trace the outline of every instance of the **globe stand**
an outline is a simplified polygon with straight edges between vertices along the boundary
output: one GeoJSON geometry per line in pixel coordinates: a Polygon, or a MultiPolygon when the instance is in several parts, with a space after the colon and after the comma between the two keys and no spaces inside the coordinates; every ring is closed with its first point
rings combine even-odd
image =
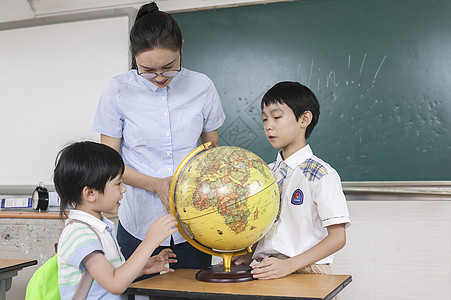
{"type": "Polygon", "coordinates": [[[241,282],[250,281],[254,279],[251,273],[252,267],[244,265],[232,265],[232,257],[234,256],[241,255],[252,252],[251,248],[247,247],[246,249],[236,252],[216,252],[212,254],[218,255],[223,258],[223,265],[215,265],[206,267],[200,270],[196,275],[196,279],[200,281],[223,283],[236,282],[241,282]]]}
{"type": "Polygon", "coordinates": [[[212,265],[214,266],[209,266],[202,269],[196,274],[196,279],[200,281],[220,283],[226,283],[241,282],[250,281],[254,279],[251,273],[252,267],[243,265],[235,265],[231,266],[231,271],[225,271],[223,265],[212,265]]]}

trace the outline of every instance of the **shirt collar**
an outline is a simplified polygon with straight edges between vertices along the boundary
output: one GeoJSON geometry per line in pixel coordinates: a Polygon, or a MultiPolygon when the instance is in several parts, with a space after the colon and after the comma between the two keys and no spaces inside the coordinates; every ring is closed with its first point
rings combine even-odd
{"type": "MultiPolygon", "coordinates": [[[[154,84],[148,80],[138,74],[137,69],[133,69],[132,72],[135,79],[144,83],[145,84],[154,92],[159,88],[154,84]]],[[[184,73],[185,68],[182,67],[180,72],[173,78],[167,87],[173,89],[176,83],[182,74],[183,73],[184,73]]]]}
{"type": "Polygon", "coordinates": [[[132,71],[131,69],[134,79],[135,80],[144,84],[148,87],[154,92],[158,89],[156,85],[151,82],[140,75],[138,73],[137,69],[133,69],[132,71]]]}
{"type": "Polygon", "coordinates": [[[185,69],[182,67],[180,72],[172,79],[168,86],[171,89],[173,89],[176,83],[183,74],[185,69]]]}
{"type": "Polygon", "coordinates": [[[108,228],[106,227],[111,227],[111,221],[102,216],[102,219],[99,219],[92,215],[86,212],[74,209],[69,211],[69,216],[67,221],[66,219],[66,223],[67,223],[69,219],[74,219],[82,221],[89,224],[94,228],[100,232],[102,232],[108,228]]]}
{"type": "Polygon", "coordinates": [[[287,159],[283,160],[281,155],[281,151],[278,152],[276,163],[276,168],[279,168],[281,163],[284,162],[291,169],[295,169],[299,164],[299,163],[304,161],[311,157],[313,154],[311,149],[309,145],[306,145],[287,158],[287,159]]]}

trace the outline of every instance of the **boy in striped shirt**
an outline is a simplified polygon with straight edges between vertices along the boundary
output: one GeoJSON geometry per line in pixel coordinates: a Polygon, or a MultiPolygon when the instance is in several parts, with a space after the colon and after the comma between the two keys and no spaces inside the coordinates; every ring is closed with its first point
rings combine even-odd
{"type": "Polygon", "coordinates": [[[169,236],[177,231],[175,218],[170,215],[165,215],[156,220],[149,228],[146,237],[130,258],[126,262],[117,243],[114,223],[105,218],[101,213],[116,214],[123,194],[126,189],[122,181],[122,177],[125,167],[120,154],[111,148],[101,144],[87,141],[72,144],[66,147],[59,153],[54,174],[54,181],[56,190],[61,199],[60,206],[60,216],[68,216],[65,227],[60,237],[58,245],[58,280],[61,299],[72,299],[84,271],[90,272],[94,280],[85,299],[122,299],[121,295],[137,277],[147,274],[173,270],[164,266],[168,263],[176,263],[175,254],[169,249],[165,249],[156,256],[150,257],[154,250],[169,236]]]}

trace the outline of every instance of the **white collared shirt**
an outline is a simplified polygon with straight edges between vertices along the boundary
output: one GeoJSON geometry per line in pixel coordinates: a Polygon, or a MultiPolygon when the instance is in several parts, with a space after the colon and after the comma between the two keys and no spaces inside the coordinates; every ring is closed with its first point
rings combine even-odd
{"type": "MultiPolygon", "coordinates": [[[[137,171],[148,176],[162,178],[172,176],[180,163],[188,154],[198,146],[198,141],[202,132],[210,132],[216,130],[223,124],[225,117],[219,96],[213,83],[206,75],[183,68],[181,72],[173,78],[168,86],[164,88],[159,88],[132,70],[127,73],[116,76],[110,80],[100,99],[93,126],[93,130],[101,134],[115,138],[121,138],[122,142],[120,148],[125,164],[137,171]]],[[[121,202],[118,213],[121,224],[130,234],[139,239],[143,240],[151,223],[164,214],[164,208],[157,194],[127,185],[127,190],[121,202]]],[[[178,231],[173,236],[175,244],[186,241],[178,231]]],[[[169,246],[171,238],[167,238],[161,245],[169,246]]]]}
{"type": "MultiPolygon", "coordinates": [[[[293,257],[307,251],[327,236],[327,226],[338,224],[346,224],[346,228],[351,224],[345,197],[343,193],[339,175],[330,165],[313,155],[309,144],[290,156],[284,162],[288,167],[281,197],[281,207],[279,220],[275,222],[270,230],[258,243],[253,258],[259,260],[272,255],[282,254],[289,257],[293,257]]],[[[276,179],[279,180],[279,170],[283,159],[279,153],[276,162],[269,165],[276,179]]],[[[333,254],[315,263],[322,264],[333,263],[333,254]]]]}

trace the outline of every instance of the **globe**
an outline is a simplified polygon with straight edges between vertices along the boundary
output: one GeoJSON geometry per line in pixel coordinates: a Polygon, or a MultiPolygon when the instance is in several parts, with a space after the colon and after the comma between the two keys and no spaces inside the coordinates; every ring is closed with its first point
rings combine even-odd
{"type": "Polygon", "coordinates": [[[200,250],[213,255],[221,256],[223,260],[223,266],[212,266],[207,270],[208,274],[207,278],[202,279],[202,274],[195,275],[199,280],[223,282],[252,280],[252,276],[243,273],[249,273],[250,267],[231,266],[231,258],[251,251],[249,247],[263,237],[274,222],[279,210],[279,193],[277,184],[267,164],[258,156],[250,151],[239,147],[225,146],[208,149],[209,144],[204,144],[197,148],[184,159],[177,169],[172,180],[170,190],[170,205],[171,213],[177,218],[179,231],[193,246],[200,250]]]}

